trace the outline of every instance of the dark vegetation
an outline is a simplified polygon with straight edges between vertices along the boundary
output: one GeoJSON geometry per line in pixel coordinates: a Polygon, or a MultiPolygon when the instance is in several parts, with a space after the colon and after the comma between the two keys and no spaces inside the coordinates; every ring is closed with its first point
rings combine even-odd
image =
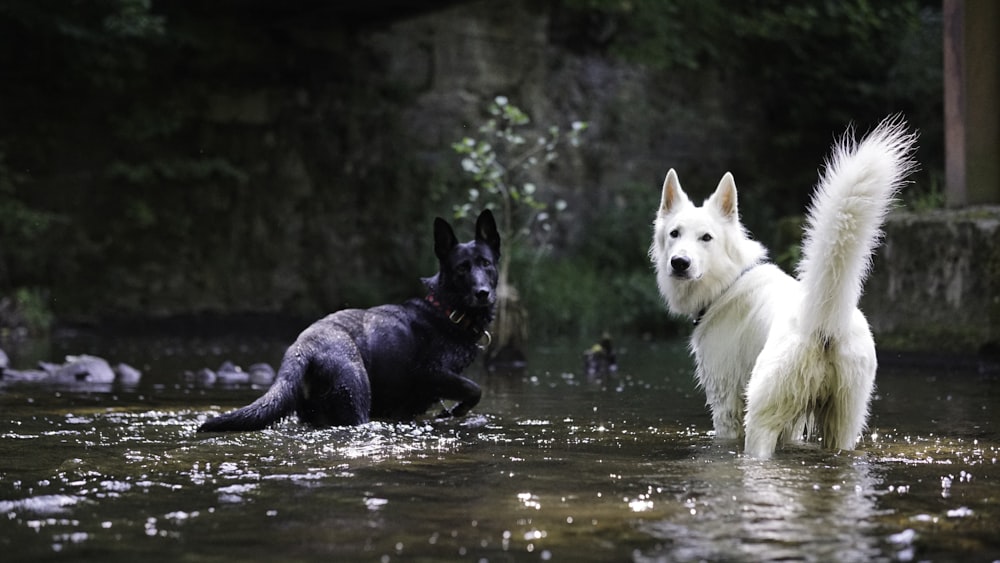
{"type": "MultiPolygon", "coordinates": [[[[426,244],[434,215],[449,215],[470,189],[451,145],[469,133],[462,126],[433,135],[413,126],[412,108],[423,87],[388,78],[392,64],[371,37],[417,11],[396,2],[151,2],[147,0],[44,1],[0,0],[0,300],[0,327],[27,326],[43,329],[51,322],[89,322],[199,314],[277,313],[311,319],[333,309],[402,300],[420,291],[418,277],[433,272],[433,254],[426,244]]],[[[547,19],[545,46],[550,66],[572,57],[640,69],[649,106],[670,114],[672,125],[697,141],[670,155],[651,145],[637,160],[657,162],[629,181],[610,184],[587,180],[613,136],[601,136],[626,120],[626,102],[599,115],[545,115],[562,124],[578,119],[591,123],[576,157],[553,163],[551,178],[539,178],[539,197],[568,174],[584,180],[556,194],[568,204],[544,261],[519,254],[513,269],[534,333],[598,334],[603,330],[662,331],[668,326],[645,254],[662,173],[677,160],[683,184],[712,188],[726,168],[736,173],[746,222],[789,265],[795,260],[795,216],[802,213],[823,154],[846,123],[872,124],[888,113],[903,112],[921,131],[920,174],[907,204],[933,206],[942,174],[940,4],[928,1],[820,1],[553,0],[545,3],[445,2],[422,4],[421,18],[444,10],[486,10],[500,19],[508,9],[547,19]]],[[[521,89],[544,93],[557,101],[517,100],[524,108],[561,107],[556,91],[521,89]]],[[[492,92],[469,105],[481,109],[494,95],[519,92],[492,92]]]]}

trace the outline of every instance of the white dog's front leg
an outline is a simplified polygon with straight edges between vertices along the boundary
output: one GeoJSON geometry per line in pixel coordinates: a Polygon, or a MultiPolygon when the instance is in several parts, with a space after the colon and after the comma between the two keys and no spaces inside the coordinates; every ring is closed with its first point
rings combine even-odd
{"type": "MultiPolygon", "coordinates": [[[[713,412],[713,424],[716,438],[730,440],[739,439],[742,425],[741,417],[735,416],[731,409],[715,409],[713,412]]],[[[741,412],[738,408],[735,413],[737,416],[741,412]]]]}
{"type": "Polygon", "coordinates": [[[744,406],[742,396],[730,389],[728,393],[707,393],[708,402],[712,413],[715,436],[720,439],[733,440],[737,439],[742,435],[744,406]]]}
{"type": "Polygon", "coordinates": [[[710,374],[703,366],[699,366],[696,372],[697,379],[705,390],[707,402],[712,414],[713,426],[716,438],[728,440],[736,440],[742,435],[743,425],[744,405],[741,378],[725,369],[716,369],[710,374]]]}

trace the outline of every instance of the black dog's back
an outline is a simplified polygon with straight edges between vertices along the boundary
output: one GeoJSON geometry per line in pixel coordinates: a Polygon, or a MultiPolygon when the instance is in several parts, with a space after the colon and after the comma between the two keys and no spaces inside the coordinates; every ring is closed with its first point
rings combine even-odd
{"type": "Polygon", "coordinates": [[[443,415],[462,416],[478,403],[481,393],[478,385],[460,374],[475,358],[478,342],[484,335],[494,313],[500,241],[492,214],[487,209],[477,218],[475,240],[459,244],[450,226],[440,218],[435,221],[435,252],[439,261],[439,273],[424,281],[429,292],[425,299],[413,299],[398,305],[385,305],[368,309],[347,309],[329,315],[307,328],[285,354],[274,385],[251,405],[206,421],[198,431],[259,430],[294,412],[301,421],[316,426],[360,425],[372,419],[406,420],[422,414],[437,401],[454,400],[457,404],[443,415]]]}

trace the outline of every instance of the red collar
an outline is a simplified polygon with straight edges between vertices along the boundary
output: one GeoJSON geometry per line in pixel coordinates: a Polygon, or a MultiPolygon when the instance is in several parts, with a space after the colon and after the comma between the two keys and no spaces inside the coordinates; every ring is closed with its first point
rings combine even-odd
{"type": "Polygon", "coordinates": [[[453,309],[440,302],[433,293],[429,293],[425,298],[426,301],[442,312],[449,321],[459,327],[468,330],[476,335],[483,334],[482,330],[473,325],[473,321],[466,312],[458,309],[453,309]]]}

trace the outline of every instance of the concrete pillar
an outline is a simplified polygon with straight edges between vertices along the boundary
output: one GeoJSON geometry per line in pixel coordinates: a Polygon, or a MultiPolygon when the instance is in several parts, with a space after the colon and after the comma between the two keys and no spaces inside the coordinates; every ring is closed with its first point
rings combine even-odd
{"type": "Polygon", "coordinates": [[[952,207],[1000,203],[1000,2],[993,0],[943,0],[944,40],[945,188],[947,206],[952,207]]]}

